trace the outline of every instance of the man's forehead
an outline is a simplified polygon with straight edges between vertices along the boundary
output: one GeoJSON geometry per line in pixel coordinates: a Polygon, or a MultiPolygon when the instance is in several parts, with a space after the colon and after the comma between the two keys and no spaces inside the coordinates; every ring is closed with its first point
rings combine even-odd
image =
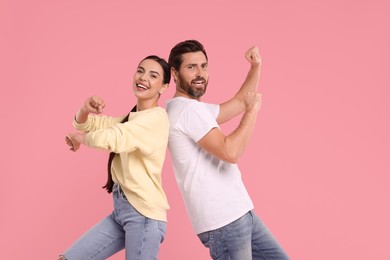
{"type": "Polygon", "coordinates": [[[182,64],[196,64],[201,63],[199,64],[206,63],[207,63],[207,61],[206,57],[203,52],[199,51],[197,52],[192,52],[186,53],[182,55],[182,64]]]}

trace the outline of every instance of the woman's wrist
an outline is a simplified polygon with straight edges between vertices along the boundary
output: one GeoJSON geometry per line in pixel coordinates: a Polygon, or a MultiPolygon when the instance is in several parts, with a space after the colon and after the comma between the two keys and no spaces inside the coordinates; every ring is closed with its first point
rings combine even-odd
{"type": "Polygon", "coordinates": [[[87,109],[84,104],[80,109],[78,113],[75,115],[75,119],[77,123],[83,123],[87,120],[89,113],[88,109],[87,109]]]}

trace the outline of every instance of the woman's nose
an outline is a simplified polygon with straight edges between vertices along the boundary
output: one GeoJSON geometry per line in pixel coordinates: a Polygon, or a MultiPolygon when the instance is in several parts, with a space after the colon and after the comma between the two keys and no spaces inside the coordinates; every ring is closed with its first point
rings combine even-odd
{"type": "Polygon", "coordinates": [[[143,74],[141,74],[139,78],[141,81],[145,81],[146,79],[145,80],[145,75],[143,74]]]}

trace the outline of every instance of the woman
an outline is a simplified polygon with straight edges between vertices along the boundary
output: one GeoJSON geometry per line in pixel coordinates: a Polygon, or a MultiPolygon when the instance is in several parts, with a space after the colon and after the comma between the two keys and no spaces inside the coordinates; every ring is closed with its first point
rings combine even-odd
{"type": "Polygon", "coordinates": [[[75,260],[80,259],[105,259],[123,249],[126,249],[126,259],[157,259],[160,244],[164,238],[166,227],[166,211],[169,207],[161,182],[161,171],[163,166],[168,139],[169,129],[169,123],[167,115],[164,109],[158,106],[158,98],[168,87],[170,80],[170,68],[166,61],[156,56],[148,56],[140,62],[134,76],[133,85],[133,90],[137,100],[137,104],[127,116],[116,117],[89,115],[91,113],[100,114],[105,106],[104,102],[101,98],[94,96],[87,99],[76,115],[73,123],[76,128],[85,133],[71,133],[67,135],[66,142],[72,151],[77,151],[81,144],[95,148],[105,149],[111,151],[108,169],[108,180],[104,187],[109,193],[113,192],[114,208],[113,212],[85,234],[68,249],[59,259],[75,260]]]}

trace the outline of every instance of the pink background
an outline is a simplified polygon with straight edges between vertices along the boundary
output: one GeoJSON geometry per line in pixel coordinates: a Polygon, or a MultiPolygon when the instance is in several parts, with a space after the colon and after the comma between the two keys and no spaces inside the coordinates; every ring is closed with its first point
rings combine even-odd
{"type": "MultiPolygon", "coordinates": [[[[64,135],[71,130],[72,117],[86,97],[95,94],[104,97],[107,105],[105,113],[114,115],[125,114],[136,101],[130,90],[131,79],[139,60],[150,53],[167,58],[170,48],[179,41],[194,38],[204,43],[209,55],[211,80],[204,101],[222,102],[235,93],[245,77],[249,66],[244,57],[245,50],[253,45],[259,46],[263,61],[260,90],[263,94],[263,105],[251,142],[239,164],[243,172],[243,178],[254,202],[257,213],[269,227],[292,258],[300,260],[325,259],[390,259],[389,243],[390,121],[389,83],[390,37],[389,2],[384,0],[336,1],[250,1],[203,0],[187,2],[180,0],[158,1],[41,1],[0,1],[1,91],[0,113],[3,121],[1,129],[2,140],[0,206],[0,259],[54,259],[86,230],[109,213],[112,208],[111,199],[101,187],[105,181],[107,153],[83,147],[77,154],[70,152],[64,142],[64,135]]],[[[171,162],[168,154],[163,175],[165,188],[170,203],[168,231],[160,252],[160,259],[209,259],[208,252],[193,233],[172,173],[171,162]]],[[[161,99],[160,106],[174,94],[173,84],[161,99]]],[[[228,134],[236,124],[236,120],[222,127],[228,134]]],[[[124,259],[122,252],[111,259],[124,259]]]]}

